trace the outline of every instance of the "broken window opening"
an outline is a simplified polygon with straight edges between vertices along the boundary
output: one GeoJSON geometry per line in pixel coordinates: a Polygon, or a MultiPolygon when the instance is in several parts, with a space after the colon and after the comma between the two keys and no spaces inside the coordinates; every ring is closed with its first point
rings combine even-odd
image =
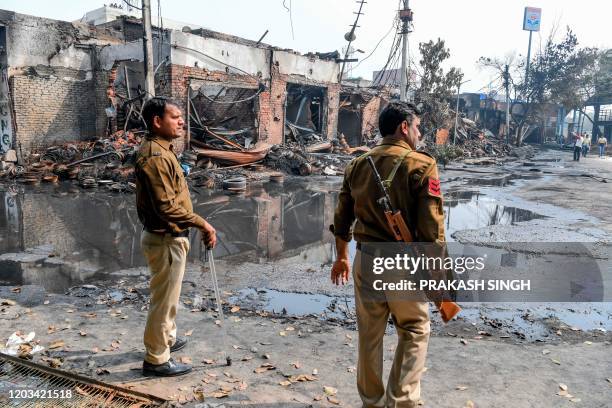
{"type": "Polygon", "coordinates": [[[362,116],[361,109],[364,101],[359,95],[345,94],[341,94],[341,99],[338,117],[338,130],[339,138],[345,137],[344,138],[348,145],[352,147],[361,145],[363,141],[362,128],[362,116]]]}
{"type": "Polygon", "coordinates": [[[192,136],[204,143],[214,147],[222,147],[226,148],[233,143],[246,148],[253,146],[258,141],[258,114],[259,110],[258,89],[230,86],[224,83],[206,84],[192,84],[190,90],[190,127],[192,136]],[[213,135],[221,136],[232,143],[228,143],[213,135]]]}
{"type": "Polygon", "coordinates": [[[116,72],[116,77],[113,83],[113,93],[117,100],[116,117],[112,119],[116,120],[116,127],[124,129],[125,131],[133,129],[146,129],[146,126],[140,114],[142,108],[143,98],[138,96],[144,96],[144,85],[145,79],[143,63],[138,61],[123,61],[118,64],[116,72]]]}
{"type": "Polygon", "coordinates": [[[310,144],[322,141],[324,139],[326,119],[326,88],[320,87],[288,83],[287,90],[284,141],[294,141],[301,144],[310,144]]]}
{"type": "Polygon", "coordinates": [[[5,67],[8,65],[7,50],[7,49],[6,26],[4,26],[0,25],[0,66],[5,67]]]}
{"type": "Polygon", "coordinates": [[[368,144],[379,135],[378,126],[378,116],[387,103],[385,99],[377,95],[366,93],[351,91],[346,91],[340,93],[340,100],[338,118],[338,136],[341,141],[344,140],[351,148],[368,144]]]}

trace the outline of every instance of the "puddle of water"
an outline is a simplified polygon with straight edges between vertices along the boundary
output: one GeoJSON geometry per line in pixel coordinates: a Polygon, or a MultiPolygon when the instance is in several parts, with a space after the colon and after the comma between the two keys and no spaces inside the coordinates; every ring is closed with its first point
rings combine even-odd
{"type": "Polygon", "coordinates": [[[447,239],[451,241],[452,234],[461,230],[482,228],[494,225],[514,225],[515,223],[529,221],[535,219],[543,219],[548,217],[536,213],[532,211],[510,206],[501,205],[493,198],[481,194],[477,192],[463,191],[462,192],[450,193],[446,194],[444,205],[445,205],[445,223],[447,239]]]}
{"type": "MultiPolygon", "coordinates": [[[[520,305],[504,303],[490,304],[481,307],[473,306],[464,308],[459,315],[459,320],[475,324],[486,331],[496,329],[504,333],[529,341],[543,341],[554,335],[554,330],[562,325],[586,331],[598,330],[603,332],[612,330],[612,303],[594,304],[571,304],[555,303],[520,305]]],[[[354,318],[354,298],[303,293],[285,292],[267,288],[263,289],[248,288],[241,290],[230,299],[230,303],[238,305],[244,309],[262,311],[297,317],[313,315],[324,318],[336,318],[341,319],[354,318]]]]}
{"type": "Polygon", "coordinates": [[[331,317],[342,318],[346,317],[344,312],[349,310],[354,312],[354,299],[347,297],[337,297],[320,294],[316,294],[285,292],[271,289],[259,289],[248,288],[239,291],[237,295],[230,299],[230,303],[256,310],[261,310],[278,314],[285,314],[291,316],[300,316],[315,315],[325,317],[331,317]]]}
{"type": "Polygon", "coordinates": [[[515,185],[517,181],[532,180],[541,178],[541,176],[537,174],[516,174],[514,173],[501,176],[486,176],[475,178],[470,178],[466,179],[466,185],[471,186],[496,187],[504,187],[508,186],[515,185]]]}
{"type": "MultiPolygon", "coordinates": [[[[19,253],[44,245],[51,245],[54,258],[26,262],[0,259],[0,283],[17,285],[38,284],[53,292],[62,292],[70,286],[96,281],[109,281],[113,279],[112,272],[146,265],[140,249],[141,226],[135,209],[134,196],[109,193],[104,191],[84,191],[61,183],[57,186],[42,186],[35,188],[24,186],[0,191],[0,254],[19,253]]],[[[215,249],[215,256],[234,262],[259,262],[289,258],[306,251],[313,255],[308,258],[312,262],[327,264],[333,261],[333,252],[316,248],[327,248],[333,244],[333,237],[327,229],[332,222],[338,195],[331,185],[319,182],[288,182],[283,185],[271,184],[251,186],[247,196],[229,196],[221,192],[201,191],[193,196],[194,207],[198,213],[206,216],[218,231],[218,245],[215,249]]],[[[532,212],[498,204],[493,199],[471,191],[447,193],[445,202],[447,237],[459,230],[479,228],[497,224],[510,224],[542,217],[532,212]]],[[[201,253],[199,233],[195,231],[190,238],[191,248],[189,259],[193,261],[199,259],[201,253]]],[[[355,247],[354,241],[350,248],[354,255],[355,247]]]]}
{"type": "MultiPolygon", "coordinates": [[[[110,274],[119,270],[147,266],[139,248],[142,229],[135,208],[134,195],[115,194],[104,191],[83,191],[66,183],[55,186],[42,185],[36,188],[25,186],[11,186],[0,192],[0,284],[11,285],[37,284],[54,293],[61,293],[71,286],[96,281],[108,281],[114,279],[110,274]],[[48,246],[44,255],[31,256],[32,248],[48,246]],[[2,258],[2,254],[19,254],[2,258]]],[[[218,231],[218,245],[215,249],[215,256],[238,262],[282,259],[308,250],[322,257],[312,261],[326,263],[332,261],[330,251],[315,251],[313,247],[328,248],[334,239],[326,227],[332,222],[337,195],[323,183],[317,182],[313,191],[306,183],[287,182],[282,185],[273,184],[253,185],[246,196],[230,196],[221,191],[214,192],[206,191],[191,196],[197,212],[206,216],[218,231]]],[[[193,261],[199,259],[201,253],[199,232],[192,231],[189,259],[193,261]]]]}
{"type": "Polygon", "coordinates": [[[523,339],[530,341],[542,340],[550,336],[552,331],[539,321],[531,321],[531,318],[524,318],[521,313],[514,310],[490,309],[480,309],[470,308],[464,309],[460,312],[461,319],[470,323],[474,323],[501,330],[509,334],[513,334],[523,339]]]}

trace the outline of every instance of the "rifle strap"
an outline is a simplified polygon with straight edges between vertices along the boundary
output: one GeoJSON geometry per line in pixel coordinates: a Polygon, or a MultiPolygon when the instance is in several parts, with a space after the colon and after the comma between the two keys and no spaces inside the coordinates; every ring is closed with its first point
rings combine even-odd
{"type": "Polygon", "coordinates": [[[407,150],[403,155],[398,158],[395,159],[395,165],[392,170],[387,179],[382,182],[384,183],[386,188],[389,189],[392,182],[399,168],[403,162],[406,157],[413,151],[411,150],[407,150]]]}

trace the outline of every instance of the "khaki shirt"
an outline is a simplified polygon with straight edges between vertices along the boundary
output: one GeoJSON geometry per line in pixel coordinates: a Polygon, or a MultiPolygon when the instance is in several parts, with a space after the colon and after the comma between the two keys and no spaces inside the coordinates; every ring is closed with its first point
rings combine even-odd
{"type": "Polygon", "coordinates": [[[138,215],[146,230],[153,232],[180,232],[190,227],[202,228],[205,224],[205,220],[194,212],[187,183],[170,141],[160,137],[147,137],[142,142],[137,154],[135,167],[136,179],[136,198],[138,215]]]}
{"type": "MultiPolygon", "coordinates": [[[[382,179],[388,178],[396,162],[408,150],[409,152],[400,166],[388,190],[392,205],[395,210],[400,210],[404,219],[416,242],[445,242],[443,202],[435,159],[424,153],[413,151],[405,141],[392,137],[385,137],[380,145],[371,150],[370,154],[382,179]]],[[[339,196],[334,218],[334,234],[344,240],[349,242],[353,234],[357,242],[365,242],[396,241],[387,224],[383,208],[375,201],[383,195],[376,182],[372,170],[365,157],[361,156],[350,162],[345,171],[343,183],[339,196]]]]}

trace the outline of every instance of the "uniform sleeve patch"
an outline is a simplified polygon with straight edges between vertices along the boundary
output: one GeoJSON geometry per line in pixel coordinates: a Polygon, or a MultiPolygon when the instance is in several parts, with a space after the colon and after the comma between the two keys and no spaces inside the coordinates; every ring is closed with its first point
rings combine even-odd
{"type": "Polygon", "coordinates": [[[440,197],[441,195],[440,183],[439,179],[435,179],[431,178],[429,180],[428,187],[428,191],[430,195],[440,197]]]}

